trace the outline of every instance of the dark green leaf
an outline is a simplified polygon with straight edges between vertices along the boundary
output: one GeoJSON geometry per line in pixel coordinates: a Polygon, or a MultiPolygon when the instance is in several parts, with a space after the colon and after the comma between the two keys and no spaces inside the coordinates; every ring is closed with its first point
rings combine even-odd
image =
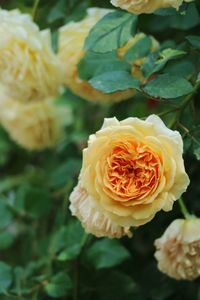
{"type": "Polygon", "coordinates": [[[145,77],[147,78],[153,74],[154,73],[161,71],[170,60],[173,60],[181,57],[187,53],[183,51],[170,48],[165,48],[167,49],[160,50],[153,53],[150,53],[147,57],[145,62],[141,68],[142,71],[145,77]]]}
{"type": "Polygon", "coordinates": [[[114,71],[112,72],[108,72],[97,76],[92,78],[89,82],[94,88],[101,91],[105,93],[110,93],[118,91],[122,91],[130,88],[131,89],[135,89],[139,90],[140,88],[140,84],[139,80],[136,79],[127,72],[125,71],[114,71]]]}
{"type": "Polygon", "coordinates": [[[198,161],[199,159],[200,161],[200,144],[198,147],[194,147],[194,153],[198,161]]]}
{"type": "Polygon", "coordinates": [[[63,261],[71,260],[75,258],[80,254],[81,248],[81,244],[73,244],[75,245],[70,245],[58,255],[58,260],[63,261]]]}
{"type": "Polygon", "coordinates": [[[45,291],[46,291],[48,295],[54,298],[57,298],[66,296],[70,291],[72,287],[72,282],[70,278],[67,273],[60,272],[51,278],[49,282],[45,287],[45,291]]]}
{"type": "Polygon", "coordinates": [[[200,49],[200,36],[189,35],[191,36],[187,36],[186,38],[190,43],[191,45],[198,49],[200,49]]]}
{"type": "Polygon", "coordinates": [[[18,189],[15,208],[21,213],[23,214],[27,214],[29,216],[34,219],[40,218],[49,212],[49,211],[51,207],[51,199],[49,194],[47,190],[42,188],[38,188],[32,187],[33,186],[26,184],[28,185],[23,185],[18,189]]]}
{"type": "Polygon", "coordinates": [[[186,54],[186,52],[174,49],[168,48],[169,49],[165,49],[159,53],[160,57],[159,59],[155,61],[155,64],[152,71],[152,74],[157,72],[161,70],[166,64],[168,61],[173,60],[177,58],[179,58],[186,54]]]}
{"type": "Polygon", "coordinates": [[[153,97],[158,98],[170,99],[171,98],[177,98],[188,94],[192,92],[193,88],[189,81],[183,78],[181,78],[177,76],[166,74],[162,74],[164,75],[158,75],[154,80],[150,81],[145,85],[144,90],[147,94],[153,97]]]}
{"type": "Polygon", "coordinates": [[[0,261],[0,294],[7,290],[10,286],[12,282],[12,270],[10,266],[5,263],[0,261]]]}
{"type": "Polygon", "coordinates": [[[0,197],[0,229],[3,229],[11,223],[12,219],[12,214],[6,205],[6,204],[3,198],[0,197]]]}
{"type": "Polygon", "coordinates": [[[51,243],[50,250],[53,253],[59,253],[58,255],[58,259],[61,260],[65,261],[66,260],[70,260],[75,258],[79,255],[81,248],[81,243],[84,235],[84,231],[82,227],[78,221],[77,220],[72,222],[66,226],[61,227],[54,235],[51,243]]]}
{"type": "Polygon", "coordinates": [[[155,15],[164,16],[169,16],[177,14],[177,12],[175,8],[162,8],[164,9],[159,9],[154,12],[155,15]]]}
{"type": "Polygon", "coordinates": [[[4,250],[10,247],[10,245],[11,247],[13,243],[15,239],[15,238],[12,233],[4,231],[5,232],[0,232],[0,250],[4,250]]]}
{"type": "Polygon", "coordinates": [[[199,82],[200,80],[200,72],[197,77],[197,82],[199,82]]]}
{"type": "Polygon", "coordinates": [[[167,73],[181,77],[188,78],[195,74],[195,67],[191,60],[185,58],[183,59],[169,62],[165,68],[164,67],[164,72],[167,73]]]}
{"type": "Polygon", "coordinates": [[[10,152],[11,152],[12,146],[11,142],[9,140],[7,135],[5,131],[0,127],[0,166],[4,165],[7,161],[8,161],[10,152]]]}
{"type": "Polygon", "coordinates": [[[60,0],[56,2],[55,6],[53,6],[49,13],[48,18],[48,22],[51,23],[59,19],[61,19],[65,17],[66,13],[66,1],[64,0],[60,0]]]}
{"type": "Polygon", "coordinates": [[[48,185],[52,188],[58,188],[63,186],[67,184],[68,180],[72,180],[72,176],[77,176],[80,170],[81,166],[81,162],[79,159],[69,158],[68,156],[68,160],[64,163],[60,165],[54,170],[52,172],[49,176],[49,180],[48,185]]]}
{"type": "Polygon", "coordinates": [[[104,274],[100,274],[99,278],[97,280],[96,288],[100,297],[101,300],[108,300],[112,299],[119,300],[126,300],[135,299],[134,295],[137,287],[134,281],[129,275],[125,274],[121,271],[110,271],[104,274]],[[102,281],[101,278],[105,278],[102,281]]]}
{"type": "Polygon", "coordinates": [[[132,36],[136,30],[137,16],[124,12],[118,11],[116,12],[112,12],[103,17],[92,29],[89,34],[85,42],[84,48],[87,50],[91,50],[97,52],[103,53],[114,50],[123,46],[132,36]]]}
{"type": "Polygon", "coordinates": [[[87,259],[96,269],[109,268],[118,265],[129,258],[131,256],[130,255],[126,248],[120,244],[117,240],[102,239],[98,241],[97,241],[88,249],[87,254],[87,259]]]}
{"type": "Polygon", "coordinates": [[[177,15],[171,16],[169,19],[169,25],[173,28],[184,30],[187,30],[196,26],[199,24],[200,24],[200,16],[195,3],[193,2],[189,4],[188,3],[187,9],[180,14],[181,13],[177,13],[177,15]]]}
{"type": "Polygon", "coordinates": [[[88,51],[84,57],[83,57],[79,63],[78,67],[79,71],[79,77],[84,80],[90,80],[91,78],[96,76],[107,72],[118,71],[129,71],[131,70],[131,66],[127,63],[119,59],[116,51],[112,51],[107,53],[97,53],[90,51],[88,51]]]}

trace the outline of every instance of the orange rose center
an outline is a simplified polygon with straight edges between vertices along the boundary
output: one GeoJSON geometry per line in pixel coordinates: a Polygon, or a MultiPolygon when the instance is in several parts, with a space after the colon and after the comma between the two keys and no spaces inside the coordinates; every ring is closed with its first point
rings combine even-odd
{"type": "Polygon", "coordinates": [[[148,195],[151,191],[155,189],[158,184],[159,179],[159,175],[160,159],[157,154],[153,153],[153,151],[143,144],[129,141],[118,144],[113,148],[110,154],[107,158],[106,167],[106,176],[108,183],[107,187],[113,192],[121,198],[125,200],[129,200],[139,198],[143,198],[148,195]]]}

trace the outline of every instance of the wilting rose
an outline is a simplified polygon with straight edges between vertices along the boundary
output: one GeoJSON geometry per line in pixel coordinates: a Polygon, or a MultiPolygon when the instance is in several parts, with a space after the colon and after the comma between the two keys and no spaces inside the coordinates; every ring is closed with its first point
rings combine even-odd
{"type": "MultiPolygon", "coordinates": [[[[158,9],[165,8],[172,8],[179,9],[180,5],[184,2],[184,0],[111,0],[111,3],[115,6],[128,11],[135,14],[147,13],[151,13],[158,9]]],[[[186,3],[187,2],[191,2],[191,0],[185,0],[186,3]]]]}
{"type": "Polygon", "coordinates": [[[41,32],[36,24],[32,21],[30,16],[19,12],[18,10],[8,11],[0,9],[0,82],[7,90],[8,95],[23,102],[38,101],[47,97],[51,97],[57,95],[63,79],[63,68],[57,57],[53,52],[51,45],[50,31],[46,30],[41,32]]]}
{"type": "MultiPolygon", "coordinates": [[[[137,92],[133,89],[129,89],[125,91],[112,93],[108,94],[103,93],[95,89],[86,81],[79,78],[78,73],[78,64],[85,53],[83,49],[84,44],[85,40],[93,26],[105,15],[110,12],[112,12],[112,10],[96,8],[91,8],[87,10],[87,14],[86,18],[79,22],[71,22],[60,28],[59,35],[59,45],[58,54],[61,62],[65,68],[65,84],[76,94],[87,100],[93,101],[104,102],[111,101],[115,102],[127,99],[134,95],[137,92]]],[[[119,58],[123,58],[126,51],[137,42],[145,36],[142,32],[131,39],[129,41],[123,48],[118,49],[118,54],[119,58]]],[[[141,73],[138,68],[144,63],[144,59],[135,61],[132,67],[132,74],[139,79],[143,78],[141,73]]],[[[159,45],[157,41],[152,37],[152,51],[157,49],[159,45]]]]}
{"type": "Polygon", "coordinates": [[[70,115],[68,109],[55,104],[57,103],[52,100],[47,100],[35,102],[26,103],[22,103],[13,99],[9,98],[6,94],[2,93],[2,89],[0,87],[0,122],[2,125],[8,132],[12,139],[16,141],[20,145],[29,150],[41,150],[50,147],[54,145],[62,138],[64,131],[64,127],[69,121],[70,115]]]}
{"type": "Polygon", "coordinates": [[[189,183],[189,179],[185,171],[182,155],[183,151],[183,145],[181,136],[178,132],[168,129],[159,117],[151,115],[144,121],[137,118],[128,118],[120,122],[116,118],[106,119],[101,130],[90,136],[88,146],[83,152],[83,164],[79,179],[78,188],[72,193],[70,198],[71,204],[70,208],[73,214],[77,216],[82,222],[87,231],[95,234],[96,228],[99,228],[98,236],[102,235],[112,236],[111,232],[107,233],[105,229],[114,226],[121,230],[121,234],[117,234],[118,237],[126,234],[131,226],[139,226],[148,222],[152,219],[158,211],[162,210],[167,211],[171,210],[174,202],[186,189],[189,183]],[[104,224],[99,220],[103,217],[110,222],[106,227],[107,221],[104,228],[100,229],[98,223],[104,224]]]}
{"type": "Polygon", "coordinates": [[[193,280],[200,276],[200,219],[194,218],[186,220],[182,219],[178,219],[172,222],[166,230],[161,238],[160,238],[155,241],[155,245],[157,250],[155,256],[158,262],[158,267],[160,271],[175,279],[180,280],[193,280]]]}
{"type": "Polygon", "coordinates": [[[132,235],[128,227],[121,226],[116,223],[110,219],[109,215],[106,214],[96,202],[92,199],[84,188],[79,183],[75,188],[70,197],[71,203],[70,207],[72,214],[78,217],[84,227],[86,232],[91,233],[98,237],[106,236],[110,238],[119,238],[125,235],[131,237],[132,235]]]}

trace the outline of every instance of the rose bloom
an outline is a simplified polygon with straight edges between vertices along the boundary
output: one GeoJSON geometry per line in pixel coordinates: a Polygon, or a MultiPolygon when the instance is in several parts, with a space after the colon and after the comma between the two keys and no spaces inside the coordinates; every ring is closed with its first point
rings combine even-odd
{"type": "MultiPolygon", "coordinates": [[[[115,6],[128,11],[135,14],[147,13],[151,13],[158,9],[165,8],[174,8],[178,10],[181,5],[184,1],[184,0],[111,0],[111,3],[115,6]]],[[[186,3],[187,2],[191,2],[191,0],[185,0],[186,3]]]]}
{"type": "Polygon", "coordinates": [[[70,116],[69,111],[61,106],[57,105],[55,101],[51,100],[47,100],[38,102],[22,103],[13,99],[9,99],[7,95],[2,93],[2,88],[0,94],[0,121],[2,125],[8,132],[12,139],[16,141],[20,145],[29,150],[42,150],[46,148],[50,147],[56,144],[62,137],[64,133],[64,127],[70,120],[70,116]]]}
{"type": "Polygon", "coordinates": [[[56,96],[63,79],[63,69],[57,57],[53,52],[51,45],[50,31],[46,30],[41,32],[36,24],[31,19],[30,15],[23,14],[16,10],[8,11],[0,9],[0,81],[7,90],[8,95],[21,101],[27,102],[32,101],[38,101],[47,97],[55,95],[56,96]]]}
{"type": "Polygon", "coordinates": [[[200,219],[194,218],[185,220],[183,219],[178,219],[172,222],[164,233],[163,236],[155,241],[155,245],[157,250],[155,256],[158,262],[158,267],[160,271],[175,279],[180,280],[193,280],[200,276],[200,219]]]}
{"type": "Polygon", "coordinates": [[[89,137],[88,147],[83,150],[83,163],[78,184],[70,196],[70,208],[73,214],[79,218],[88,233],[92,233],[97,236],[119,237],[131,234],[129,230],[131,226],[139,226],[148,222],[154,217],[157,212],[161,210],[168,211],[172,209],[174,201],[185,191],[189,183],[189,179],[185,171],[182,155],[183,151],[183,144],[181,136],[178,132],[168,129],[159,117],[155,115],[151,115],[144,121],[137,118],[128,118],[120,122],[115,118],[105,119],[103,126],[99,131],[89,137]]]}
{"type": "MultiPolygon", "coordinates": [[[[137,92],[133,89],[129,89],[125,91],[121,91],[113,93],[107,94],[101,92],[95,89],[86,81],[79,78],[78,73],[78,64],[85,53],[83,49],[84,43],[90,31],[95,24],[104,16],[108,13],[112,12],[112,10],[97,8],[91,8],[87,10],[87,14],[86,18],[79,22],[71,22],[64,26],[60,28],[59,33],[59,45],[58,54],[61,61],[65,68],[65,83],[74,93],[87,100],[99,102],[115,101],[115,102],[128,99],[133,96],[137,92]]],[[[118,49],[119,58],[123,58],[126,51],[138,41],[145,36],[143,33],[141,33],[132,38],[123,48],[118,49]]],[[[139,68],[144,61],[145,60],[137,60],[132,67],[132,74],[139,79],[143,78],[139,68]]],[[[152,37],[152,51],[157,49],[159,45],[157,41],[152,37]]]]}

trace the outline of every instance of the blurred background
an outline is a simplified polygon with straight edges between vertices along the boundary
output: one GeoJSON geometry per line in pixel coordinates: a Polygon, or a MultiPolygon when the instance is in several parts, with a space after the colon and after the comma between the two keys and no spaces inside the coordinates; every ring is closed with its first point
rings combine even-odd
{"type": "MultiPolygon", "coordinates": [[[[98,130],[101,126],[105,117],[111,117],[115,116],[120,119],[132,116],[145,117],[152,113],[160,113],[170,108],[171,103],[156,101],[138,94],[131,99],[118,103],[91,103],[73,94],[67,88],[59,98],[68,111],[68,123],[63,137],[60,142],[50,149],[41,151],[29,151],[16,144],[9,136],[6,130],[0,127],[0,279],[0,300],[7,300],[15,299],[24,300],[70,299],[93,300],[167,300],[171,299],[182,300],[200,300],[200,290],[199,279],[193,282],[175,281],[162,274],[158,271],[154,257],[154,240],[160,237],[171,221],[182,216],[178,204],[175,203],[173,211],[168,213],[161,212],[149,223],[134,231],[132,239],[111,240],[104,238],[99,239],[85,234],[78,220],[72,217],[68,208],[70,194],[77,181],[82,161],[82,150],[86,145],[88,136],[98,130]]],[[[186,35],[199,34],[200,28],[200,3],[196,0],[196,4],[192,3],[186,15],[167,16],[155,15],[142,15],[139,19],[139,30],[152,35],[161,42],[168,40],[174,42],[181,43],[186,35]]],[[[41,29],[50,28],[52,35],[52,44],[56,52],[57,38],[57,31],[59,27],[73,20],[78,21],[85,17],[87,7],[111,7],[109,1],[65,0],[43,0],[38,3],[35,20],[41,29]]],[[[199,163],[187,146],[187,137],[185,137],[185,156],[186,168],[192,182],[187,193],[184,197],[189,210],[200,216],[200,181],[199,163]]],[[[35,1],[30,0],[6,0],[0,2],[0,6],[5,10],[18,9],[24,13],[32,13],[35,1]]],[[[186,111],[183,116],[183,123],[190,126],[199,121],[199,94],[195,98],[195,122],[190,110],[186,111]]],[[[173,119],[173,114],[169,114],[163,118],[168,125],[173,119]]]]}

